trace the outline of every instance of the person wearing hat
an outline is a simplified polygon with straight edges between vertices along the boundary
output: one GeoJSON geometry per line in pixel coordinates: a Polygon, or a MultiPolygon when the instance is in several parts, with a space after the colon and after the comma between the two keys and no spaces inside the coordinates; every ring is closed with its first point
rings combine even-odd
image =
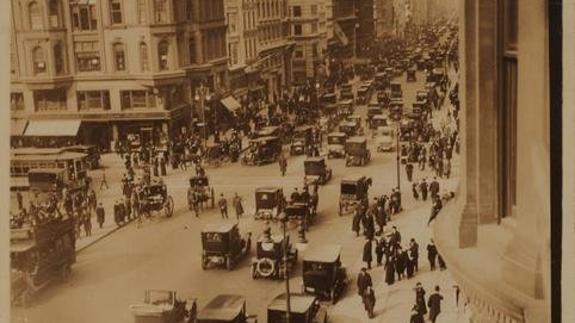
{"type": "Polygon", "coordinates": [[[218,206],[220,209],[221,215],[223,219],[227,219],[228,218],[227,205],[227,201],[222,193],[218,202],[218,206]]]}
{"type": "Polygon", "coordinates": [[[441,301],[443,300],[443,296],[440,294],[440,290],[439,286],[435,286],[435,290],[433,294],[429,297],[427,305],[429,306],[429,319],[430,319],[432,323],[436,322],[437,318],[441,311],[441,301]]]}
{"type": "Polygon", "coordinates": [[[372,278],[365,267],[362,267],[359,274],[358,275],[357,279],[358,295],[362,296],[364,292],[368,286],[372,286],[372,278]]]}
{"type": "Polygon", "coordinates": [[[105,223],[105,210],[102,204],[102,202],[99,202],[96,208],[96,212],[97,220],[100,230],[103,226],[104,221],[105,223]]]}
{"type": "Polygon", "coordinates": [[[372,255],[372,243],[370,238],[366,236],[366,240],[363,249],[363,255],[362,259],[366,264],[367,262],[367,269],[371,269],[372,255]]]}
{"type": "Polygon", "coordinates": [[[375,298],[375,294],[373,289],[372,286],[368,286],[362,295],[362,301],[370,319],[374,317],[374,308],[376,299],[375,298]]]}
{"type": "Polygon", "coordinates": [[[298,187],[294,188],[294,192],[292,193],[290,197],[291,201],[292,202],[296,202],[300,200],[300,193],[298,192],[298,188],[296,188],[298,187]]]}

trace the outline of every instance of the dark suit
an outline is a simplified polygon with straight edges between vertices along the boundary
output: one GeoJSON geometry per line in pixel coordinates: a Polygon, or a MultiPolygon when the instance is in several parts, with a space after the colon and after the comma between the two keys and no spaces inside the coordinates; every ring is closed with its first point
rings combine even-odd
{"type": "Polygon", "coordinates": [[[364,243],[363,254],[363,261],[367,263],[367,268],[370,269],[371,269],[372,256],[372,244],[371,240],[367,240],[365,244],[364,243]]]}
{"type": "Polygon", "coordinates": [[[443,296],[441,295],[437,292],[436,292],[430,296],[428,300],[429,312],[429,316],[432,323],[435,323],[436,320],[441,311],[441,301],[443,300],[443,296]]]}
{"type": "Polygon", "coordinates": [[[371,276],[367,273],[359,272],[357,280],[358,294],[362,296],[365,290],[368,286],[372,286],[372,280],[371,276]]]}

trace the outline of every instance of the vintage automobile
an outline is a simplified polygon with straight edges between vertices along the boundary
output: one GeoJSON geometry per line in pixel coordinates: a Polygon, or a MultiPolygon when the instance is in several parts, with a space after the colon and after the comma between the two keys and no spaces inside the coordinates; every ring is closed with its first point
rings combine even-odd
{"type": "MultiPolygon", "coordinates": [[[[327,313],[327,309],[321,305],[319,300],[316,296],[296,293],[290,293],[290,323],[328,323],[327,313]]],[[[267,309],[267,322],[272,323],[285,322],[286,310],[287,294],[284,293],[279,295],[273,299],[267,309]]]]}
{"type": "Polygon", "coordinates": [[[416,93],[416,102],[423,101],[427,102],[429,93],[427,92],[429,91],[424,91],[418,90],[416,93]]]}
{"type": "Polygon", "coordinates": [[[101,156],[98,147],[94,145],[75,145],[73,146],[65,147],[63,151],[68,151],[72,152],[83,153],[87,155],[86,162],[88,169],[96,169],[100,167],[100,162],[101,156]]]}
{"type": "Polygon", "coordinates": [[[254,135],[254,140],[255,138],[270,137],[280,137],[281,135],[281,128],[278,126],[268,126],[260,129],[261,130],[256,131],[254,135]]]}
{"type": "Polygon", "coordinates": [[[373,134],[379,127],[385,126],[388,126],[388,118],[384,115],[377,115],[373,117],[370,122],[370,129],[374,130],[373,134]]]}
{"type": "Polygon", "coordinates": [[[397,82],[391,82],[391,86],[390,84],[391,93],[390,96],[392,100],[395,98],[401,98],[403,97],[402,86],[401,88],[401,83],[397,82]]]}
{"type": "Polygon", "coordinates": [[[411,68],[407,70],[407,82],[415,82],[417,81],[416,74],[416,70],[415,68],[411,68]]]}
{"type": "Polygon", "coordinates": [[[310,293],[320,297],[329,299],[335,304],[337,300],[343,293],[348,283],[347,271],[341,262],[341,246],[337,245],[318,245],[308,247],[303,258],[303,293],[310,293]]]}
{"type": "Polygon", "coordinates": [[[399,99],[395,99],[390,102],[390,106],[389,110],[390,114],[397,114],[402,115],[403,113],[404,104],[403,100],[399,99]]]}
{"type": "Polygon", "coordinates": [[[302,201],[298,201],[296,202],[291,202],[287,205],[285,209],[285,213],[289,221],[295,223],[299,225],[301,223],[306,232],[308,231],[310,226],[313,222],[316,215],[315,210],[313,206],[311,201],[304,202],[302,201]]]}
{"type": "Polygon", "coordinates": [[[342,89],[340,92],[339,99],[342,100],[351,100],[353,103],[355,100],[355,96],[352,90],[350,89],[342,89]]]}
{"type": "Polygon", "coordinates": [[[412,104],[412,110],[411,112],[415,114],[421,115],[425,112],[423,111],[427,111],[427,106],[425,101],[418,101],[412,104]]]}
{"type": "Polygon", "coordinates": [[[196,323],[257,323],[257,316],[247,314],[246,309],[246,301],[243,296],[227,294],[221,294],[212,299],[198,314],[196,323]]]}
{"type": "Polygon", "coordinates": [[[230,160],[229,155],[224,149],[223,145],[220,143],[206,143],[206,149],[204,155],[204,160],[206,165],[212,167],[218,167],[230,160]]]}
{"type": "Polygon", "coordinates": [[[377,90],[382,91],[386,89],[389,85],[390,80],[389,75],[385,72],[380,72],[375,75],[375,86],[377,90]]]}
{"type": "Polygon", "coordinates": [[[267,237],[263,236],[259,236],[256,246],[256,257],[252,258],[252,279],[262,278],[285,279],[286,267],[288,265],[288,273],[294,268],[297,263],[298,251],[294,248],[290,242],[289,235],[285,237],[282,235],[274,235],[267,237]],[[284,256],[287,248],[287,265],[284,260],[284,256]]]}
{"type": "Polygon", "coordinates": [[[371,95],[371,90],[370,86],[366,85],[363,85],[359,87],[357,91],[357,101],[355,101],[359,104],[365,104],[368,102],[371,95]]]}
{"type": "Polygon", "coordinates": [[[348,136],[343,132],[334,132],[328,134],[327,138],[328,144],[328,159],[335,158],[345,158],[345,143],[348,136]]]}
{"type": "Polygon", "coordinates": [[[50,218],[30,227],[10,228],[10,261],[11,303],[15,305],[28,306],[36,293],[51,283],[58,280],[65,281],[70,277],[71,267],[76,262],[75,238],[75,224],[72,218],[61,219],[57,218],[50,218]]]}
{"type": "Polygon", "coordinates": [[[255,190],[255,210],[254,219],[258,220],[261,219],[277,219],[278,215],[282,212],[284,207],[283,202],[283,189],[279,187],[260,187],[255,190]]]}
{"type": "Polygon", "coordinates": [[[321,96],[321,103],[325,105],[330,104],[335,104],[337,101],[337,97],[336,93],[326,93],[321,96]]]}
{"type": "Polygon", "coordinates": [[[396,131],[394,128],[387,126],[381,126],[375,129],[373,137],[374,137],[376,144],[376,148],[378,152],[383,152],[392,151],[394,146],[396,142],[396,131]]]}
{"type": "MultiPolygon", "coordinates": [[[[202,207],[209,205],[211,208],[215,208],[215,191],[213,187],[209,183],[209,178],[206,176],[194,176],[189,179],[190,188],[188,192],[191,193],[192,191],[199,193],[200,203],[202,203],[202,207]]],[[[193,209],[192,205],[191,194],[188,194],[188,204],[189,210],[193,209]]]]}
{"type": "Polygon", "coordinates": [[[383,111],[380,105],[379,104],[371,105],[371,103],[368,107],[367,114],[367,120],[370,125],[371,123],[371,121],[374,116],[381,115],[383,114],[383,111]]]}
{"type": "Polygon", "coordinates": [[[379,91],[377,95],[377,100],[378,104],[385,108],[386,107],[388,106],[390,99],[389,95],[387,91],[379,91]]]}
{"type": "Polygon", "coordinates": [[[305,126],[301,126],[296,128],[295,127],[290,146],[290,155],[301,155],[306,153],[307,147],[311,144],[312,140],[312,133],[313,127],[309,125],[305,126]]]}
{"type": "Polygon", "coordinates": [[[211,265],[224,267],[228,270],[232,270],[239,261],[250,252],[251,246],[251,232],[245,238],[240,235],[239,229],[237,223],[221,223],[219,224],[209,224],[205,226],[201,233],[202,247],[202,269],[206,269],[211,265]]]}
{"type": "Polygon", "coordinates": [[[164,215],[169,218],[173,215],[174,209],[174,201],[172,196],[168,195],[167,191],[167,187],[165,183],[161,182],[153,182],[147,185],[143,186],[139,194],[140,211],[150,216],[152,212],[159,212],[163,211],[164,215]]]}
{"type": "Polygon", "coordinates": [[[196,299],[186,300],[179,300],[176,296],[176,291],[156,290],[145,290],[144,299],[143,303],[130,305],[130,311],[134,317],[136,323],[192,323],[196,322],[197,312],[197,308],[196,299]]]}
{"type": "Polygon", "coordinates": [[[400,138],[399,136],[400,141],[410,141],[414,135],[416,125],[416,121],[412,119],[405,118],[401,120],[400,125],[400,138]]]}
{"type": "Polygon", "coordinates": [[[343,115],[348,115],[353,113],[353,100],[345,99],[346,100],[341,100],[338,104],[338,109],[340,113],[338,114],[343,115]]]}
{"type": "Polygon", "coordinates": [[[340,190],[339,211],[340,216],[347,214],[355,209],[360,204],[367,208],[368,204],[368,194],[369,188],[372,184],[372,179],[362,176],[355,176],[347,177],[341,180],[340,190]]]}
{"type": "Polygon", "coordinates": [[[367,139],[364,137],[351,137],[346,140],[345,148],[346,158],[346,166],[363,166],[367,164],[371,159],[371,155],[369,150],[367,147],[367,139]]]}
{"type": "Polygon", "coordinates": [[[363,129],[354,121],[345,121],[341,123],[340,122],[339,128],[338,130],[343,133],[348,137],[353,136],[361,135],[363,129]]]}
{"type": "Polygon", "coordinates": [[[272,137],[262,137],[255,139],[250,140],[249,147],[242,157],[241,162],[244,165],[257,165],[257,166],[268,163],[272,163],[277,161],[280,155],[282,148],[282,144],[279,137],[274,136],[272,137]]]}
{"type": "Polygon", "coordinates": [[[308,157],[304,162],[304,185],[316,184],[323,185],[327,183],[332,177],[332,169],[327,167],[326,162],[324,157],[308,157]]]}

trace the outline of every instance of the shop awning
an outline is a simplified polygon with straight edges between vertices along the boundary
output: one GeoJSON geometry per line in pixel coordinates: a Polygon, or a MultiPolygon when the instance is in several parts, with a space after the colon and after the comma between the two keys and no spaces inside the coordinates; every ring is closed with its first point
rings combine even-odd
{"type": "Polygon", "coordinates": [[[221,102],[226,108],[232,112],[234,112],[240,108],[241,108],[241,104],[232,96],[229,96],[221,100],[221,102]]]}
{"type": "Polygon", "coordinates": [[[29,122],[24,135],[27,136],[33,136],[56,137],[69,137],[77,135],[81,124],[81,120],[34,120],[29,122]]]}
{"type": "Polygon", "coordinates": [[[27,120],[21,119],[13,119],[11,120],[10,129],[10,135],[13,136],[21,136],[23,135],[27,125],[27,120]]]}

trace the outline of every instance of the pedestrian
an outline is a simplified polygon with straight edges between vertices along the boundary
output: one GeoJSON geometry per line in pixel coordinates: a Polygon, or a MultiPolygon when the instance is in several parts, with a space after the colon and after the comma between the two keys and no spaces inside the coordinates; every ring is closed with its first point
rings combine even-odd
{"type": "Polygon", "coordinates": [[[376,299],[375,298],[375,294],[372,287],[368,286],[364,292],[362,296],[362,300],[364,304],[365,309],[368,314],[368,316],[370,319],[374,317],[374,308],[376,299]]]}
{"type": "Polygon", "coordinates": [[[419,246],[417,242],[416,242],[414,238],[411,238],[409,245],[409,251],[410,255],[413,259],[414,263],[414,269],[416,273],[418,270],[418,264],[419,250],[419,246]]]}
{"type": "Polygon", "coordinates": [[[280,154],[279,161],[278,161],[280,169],[280,171],[282,175],[282,177],[286,175],[285,174],[287,170],[287,161],[284,155],[282,154],[280,154]]]}
{"type": "Polygon", "coordinates": [[[392,232],[390,238],[390,247],[393,247],[391,248],[398,246],[401,242],[401,235],[396,226],[393,226],[392,228],[392,232]]]}
{"type": "Polygon", "coordinates": [[[384,238],[379,238],[381,239],[377,240],[375,250],[376,256],[377,266],[381,266],[386,245],[386,242],[384,238]]]}
{"type": "Polygon", "coordinates": [[[437,196],[439,195],[440,187],[436,177],[434,177],[432,182],[431,182],[429,186],[429,190],[431,195],[431,197],[437,196]]]}
{"type": "Polygon", "coordinates": [[[418,187],[419,184],[417,182],[413,182],[412,186],[412,190],[413,196],[415,200],[419,200],[419,196],[418,187]]]}
{"type": "Polygon", "coordinates": [[[242,199],[236,192],[233,201],[233,203],[236,214],[237,219],[239,220],[243,215],[244,211],[242,203],[242,199]]]}
{"type": "Polygon", "coordinates": [[[366,239],[363,249],[363,256],[362,258],[363,262],[367,263],[367,269],[371,269],[372,255],[372,244],[371,239],[367,238],[366,239]]]}
{"type": "Polygon", "coordinates": [[[430,265],[430,270],[433,271],[436,269],[436,261],[438,254],[438,252],[433,240],[432,238],[427,246],[427,255],[430,265]]]}
{"type": "Polygon", "coordinates": [[[367,239],[371,240],[374,238],[375,232],[375,224],[374,217],[372,213],[373,212],[367,212],[363,218],[364,234],[365,235],[367,239]]]}
{"type": "Polygon", "coordinates": [[[160,156],[160,172],[161,176],[166,176],[167,172],[167,170],[166,159],[162,156],[160,156]]]}
{"type": "Polygon", "coordinates": [[[416,303],[412,308],[411,310],[410,323],[424,323],[425,321],[424,316],[420,314],[419,309],[418,311],[418,306],[416,303]]]}
{"type": "Polygon", "coordinates": [[[406,163],[405,168],[406,173],[408,181],[411,182],[412,180],[413,173],[414,167],[412,163],[406,163]]]}
{"type": "Polygon", "coordinates": [[[443,271],[447,269],[446,264],[444,260],[441,255],[441,254],[438,253],[437,256],[437,258],[440,270],[443,271]]]}
{"type": "Polygon", "coordinates": [[[357,279],[358,295],[362,296],[367,287],[373,286],[372,285],[372,280],[371,276],[367,271],[366,267],[362,267],[359,274],[358,275],[357,279]]]}
{"type": "Polygon", "coordinates": [[[124,198],[125,218],[126,216],[127,220],[131,220],[132,216],[132,210],[131,197],[131,193],[130,196],[124,198]]]}
{"type": "Polygon", "coordinates": [[[388,260],[386,262],[384,266],[385,272],[385,281],[388,285],[392,285],[395,281],[395,258],[394,256],[390,256],[388,260]]]}
{"type": "Polygon", "coordinates": [[[105,210],[101,202],[100,202],[96,208],[96,212],[97,220],[100,230],[102,228],[105,221],[105,210]]]}
{"type": "Polygon", "coordinates": [[[396,266],[396,272],[398,277],[398,281],[399,281],[404,277],[406,266],[406,255],[407,255],[400,245],[397,248],[397,254],[395,268],[396,266]]]}
{"type": "Polygon", "coordinates": [[[425,178],[421,181],[420,186],[420,190],[423,202],[427,200],[428,190],[428,186],[425,178]]]}
{"type": "Polygon", "coordinates": [[[437,318],[441,311],[441,301],[443,300],[443,296],[440,293],[440,288],[439,286],[435,286],[435,290],[433,294],[430,295],[428,300],[429,312],[429,319],[430,319],[432,323],[436,322],[437,318]]]}
{"type": "Polygon", "coordinates": [[[418,311],[422,317],[426,314],[427,314],[427,309],[425,300],[425,296],[426,292],[421,283],[422,282],[418,282],[416,285],[415,289],[416,295],[416,303],[418,311]]]}
{"type": "Polygon", "coordinates": [[[218,202],[219,210],[220,208],[221,215],[223,219],[227,219],[228,218],[227,205],[227,201],[222,193],[218,202]]]}
{"type": "Polygon", "coordinates": [[[359,237],[360,227],[360,225],[362,218],[361,214],[359,210],[359,206],[354,209],[354,214],[352,220],[352,232],[353,230],[356,234],[356,237],[359,237]]]}
{"type": "Polygon", "coordinates": [[[414,274],[415,270],[415,261],[410,251],[409,250],[405,250],[403,251],[406,270],[406,275],[408,279],[412,278],[414,274]]]}
{"type": "Polygon", "coordinates": [[[107,189],[109,188],[106,178],[106,174],[105,169],[102,169],[102,174],[100,188],[100,192],[105,185],[106,190],[107,189]]]}
{"type": "Polygon", "coordinates": [[[83,224],[86,237],[88,237],[92,235],[91,232],[92,228],[91,215],[92,215],[90,211],[88,210],[86,211],[84,215],[83,224]]]}
{"type": "Polygon", "coordinates": [[[440,195],[434,195],[436,196],[432,196],[433,204],[431,210],[430,218],[428,219],[427,226],[436,218],[442,208],[442,202],[440,197],[438,196],[440,195]]]}
{"type": "Polygon", "coordinates": [[[114,203],[113,209],[114,213],[114,220],[117,226],[120,226],[121,223],[120,218],[120,205],[118,200],[117,199],[114,203]]]}

